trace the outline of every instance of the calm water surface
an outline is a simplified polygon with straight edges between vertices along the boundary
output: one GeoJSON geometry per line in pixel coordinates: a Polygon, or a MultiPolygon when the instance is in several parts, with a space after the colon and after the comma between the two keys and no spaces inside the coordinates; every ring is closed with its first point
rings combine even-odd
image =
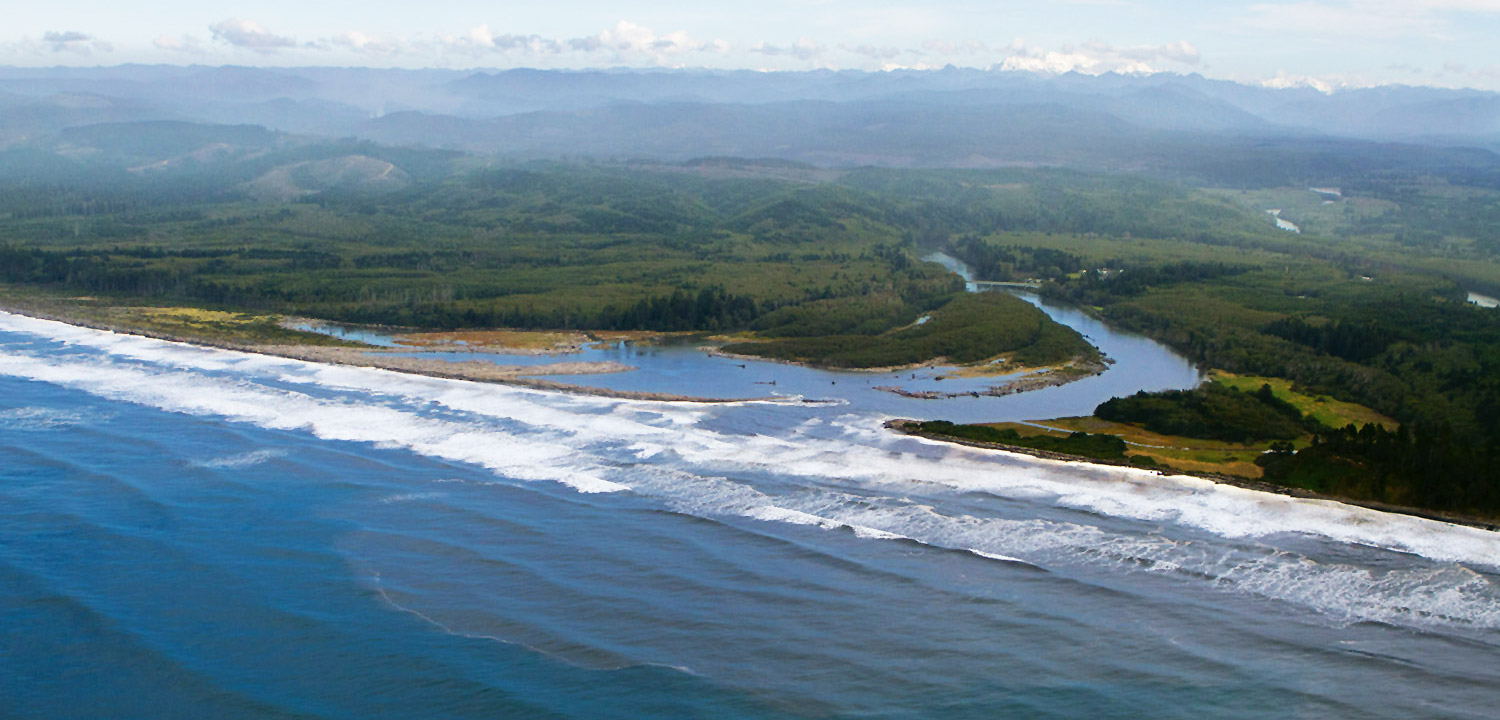
{"type": "Polygon", "coordinates": [[[712,406],[571,396],[189,347],[0,314],[0,718],[1078,718],[1491,718],[1500,699],[1500,535],[1128,470],[1038,461],[886,434],[880,408],[757,402],[712,406]]]}

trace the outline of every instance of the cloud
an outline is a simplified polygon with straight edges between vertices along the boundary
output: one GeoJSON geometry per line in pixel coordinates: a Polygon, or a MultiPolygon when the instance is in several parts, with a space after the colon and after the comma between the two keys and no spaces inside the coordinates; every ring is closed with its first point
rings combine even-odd
{"type": "Polygon", "coordinates": [[[297,42],[291,37],[277,35],[251,20],[229,19],[208,26],[214,40],[239,48],[247,49],[266,54],[297,46],[297,42]]]}
{"type": "Polygon", "coordinates": [[[987,55],[993,52],[987,43],[973,40],[963,41],[930,40],[923,43],[922,49],[929,53],[946,56],[965,55],[987,55]]]}
{"type": "Polygon", "coordinates": [[[403,51],[405,45],[401,41],[370,36],[360,31],[350,30],[336,36],[315,42],[314,46],[321,48],[341,47],[361,54],[385,56],[397,54],[403,51]]]}
{"type": "Polygon", "coordinates": [[[704,52],[726,52],[729,48],[728,43],[718,40],[705,42],[692,37],[682,30],[659,36],[651,29],[621,19],[613,29],[606,29],[595,35],[570,39],[566,43],[567,47],[574,51],[586,53],[610,52],[617,60],[647,59],[660,64],[681,55],[704,52]]]}
{"type": "Polygon", "coordinates": [[[838,49],[878,60],[891,60],[903,54],[905,50],[892,46],[878,46],[865,44],[851,47],[846,45],[841,45],[838,49]]]}
{"type": "Polygon", "coordinates": [[[167,35],[162,35],[153,40],[153,46],[158,49],[170,52],[192,53],[199,54],[206,52],[206,44],[200,39],[186,34],[175,38],[167,35]]]}
{"type": "Polygon", "coordinates": [[[44,33],[41,46],[52,53],[61,53],[68,52],[86,55],[96,52],[111,52],[113,48],[111,44],[88,34],[77,31],[49,31],[44,33]]]}
{"type": "Polygon", "coordinates": [[[480,55],[494,53],[541,55],[554,55],[563,52],[563,45],[557,40],[543,37],[539,35],[495,34],[488,25],[480,25],[472,28],[463,35],[445,35],[439,37],[436,44],[438,50],[470,55],[480,55]]]}
{"type": "Polygon", "coordinates": [[[592,35],[563,40],[534,34],[498,34],[487,25],[475,26],[462,35],[442,35],[432,42],[419,43],[422,47],[440,52],[476,56],[500,54],[518,59],[573,55],[588,58],[590,62],[615,62],[629,64],[671,64],[688,55],[696,53],[727,53],[731,46],[722,40],[704,41],[695,39],[682,30],[660,36],[650,28],[622,20],[613,27],[592,35]]]}
{"type": "Polygon", "coordinates": [[[1029,46],[1017,39],[1009,48],[1011,54],[1000,65],[1001,70],[1056,73],[1077,72],[1096,75],[1110,72],[1125,73],[1156,73],[1167,65],[1191,66],[1200,64],[1202,60],[1200,51],[1186,40],[1156,46],[1135,46],[1118,48],[1098,40],[1092,40],[1080,46],[1065,45],[1058,50],[1050,51],[1029,46]]]}
{"type": "Polygon", "coordinates": [[[784,55],[794,57],[800,60],[810,60],[823,54],[827,51],[827,47],[807,37],[802,37],[788,46],[781,46],[768,44],[763,42],[750,47],[748,51],[769,56],[777,56],[784,55]]]}

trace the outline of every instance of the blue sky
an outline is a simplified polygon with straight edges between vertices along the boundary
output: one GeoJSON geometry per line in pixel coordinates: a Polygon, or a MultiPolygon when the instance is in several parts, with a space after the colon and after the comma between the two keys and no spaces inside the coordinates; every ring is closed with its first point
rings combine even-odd
{"type": "Polygon", "coordinates": [[[763,0],[724,7],[678,0],[627,5],[586,0],[517,3],[444,1],[390,4],[346,0],[156,1],[59,0],[13,4],[0,28],[0,64],[32,66],[139,63],[484,68],[533,67],[703,67],[800,70],[959,66],[1061,71],[1173,71],[1270,84],[1310,83],[1330,87],[1396,83],[1500,89],[1500,0],[1270,0],[1214,2],[1171,0],[1062,0],[1054,2],[954,0],[920,3],[891,0],[763,0]]]}

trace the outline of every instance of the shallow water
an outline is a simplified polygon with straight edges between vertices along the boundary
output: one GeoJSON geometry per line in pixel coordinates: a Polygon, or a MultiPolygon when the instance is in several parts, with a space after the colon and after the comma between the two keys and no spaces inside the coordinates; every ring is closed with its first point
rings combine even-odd
{"type": "Polygon", "coordinates": [[[123,336],[0,314],[0,716],[66,718],[748,717],[1484,718],[1500,699],[1500,535],[1323,502],[1308,502],[1131,470],[1046,462],[889,434],[877,415],[840,406],[750,403],[718,406],[612,400],[314,364],[123,336]]]}

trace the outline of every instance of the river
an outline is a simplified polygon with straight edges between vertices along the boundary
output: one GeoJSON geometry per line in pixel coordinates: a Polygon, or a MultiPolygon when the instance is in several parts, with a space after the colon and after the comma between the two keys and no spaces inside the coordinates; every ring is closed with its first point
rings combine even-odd
{"type": "Polygon", "coordinates": [[[1128,469],[1058,463],[886,433],[880,412],[841,405],[748,402],[720,405],[631,401],[446,380],[195,347],[0,314],[0,717],[55,718],[842,718],[1490,718],[1500,696],[1500,534],[1128,469]]]}
{"type": "MultiPolygon", "coordinates": [[[[1053,319],[1080,332],[1114,362],[1104,373],[1067,384],[1003,397],[965,396],[937,400],[906,397],[879,388],[897,387],[911,392],[936,391],[947,393],[981,392],[1019,375],[939,379],[955,369],[944,367],[878,373],[823,370],[782,363],[713,356],[703,351],[697,342],[662,344],[608,343],[567,354],[537,355],[461,352],[413,352],[411,356],[456,361],[485,360],[504,365],[542,365],[547,363],[584,361],[615,362],[636,368],[630,372],[595,375],[542,376],[564,383],[616,390],[681,394],[699,397],[753,399],[775,397],[837,404],[847,412],[919,419],[944,419],[961,422],[1036,420],[1088,415],[1104,400],[1137,392],[1191,388],[1202,382],[1202,374],[1189,360],[1146,337],[1114,329],[1077,309],[1052,303],[1023,288],[1004,288],[1042,309],[1053,319]]],[[[387,348],[395,344],[392,334],[369,328],[319,324],[302,327],[387,348]]],[[[992,285],[976,284],[970,271],[961,261],[939,252],[923,259],[940,263],[965,278],[971,291],[1001,291],[992,285]]]]}

